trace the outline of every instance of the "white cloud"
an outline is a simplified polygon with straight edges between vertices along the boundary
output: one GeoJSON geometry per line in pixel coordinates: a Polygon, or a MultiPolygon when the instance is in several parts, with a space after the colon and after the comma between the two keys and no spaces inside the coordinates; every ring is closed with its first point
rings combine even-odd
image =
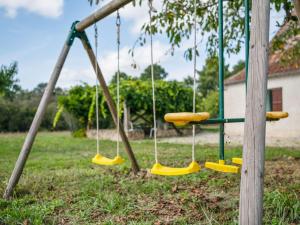
{"type": "MultiPolygon", "coordinates": [[[[120,50],[120,70],[134,76],[140,75],[140,74],[150,63],[150,45],[136,47],[134,54],[134,61],[128,53],[130,47],[126,46],[120,50]],[[135,62],[137,66],[135,70],[131,65],[135,62]]],[[[99,59],[99,63],[101,67],[107,81],[109,81],[117,69],[117,52],[108,52],[99,59]]],[[[154,62],[165,62],[169,56],[165,56],[165,52],[167,51],[169,46],[162,43],[156,40],[153,44],[154,58],[154,62]]]]}
{"type": "Polygon", "coordinates": [[[16,16],[19,9],[23,9],[43,16],[48,17],[54,18],[58,17],[62,14],[63,6],[63,0],[10,0],[0,0],[0,7],[4,8],[7,16],[13,18],[16,16]]]}
{"type": "MultiPolygon", "coordinates": [[[[138,67],[135,69],[131,66],[133,62],[132,58],[128,54],[130,47],[124,46],[120,51],[120,70],[134,76],[140,75],[143,70],[150,64],[150,45],[146,45],[142,47],[137,47],[135,50],[135,55],[134,59],[138,67]]],[[[91,66],[88,68],[81,68],[81,69],[66,67],[62,70],[60,77],[58,81],[58,86],[65,88],[68,88],[82,82],[85,82],[89,84],[94,85],[96,81],[95,74],[91,66]]],[[[112,76],[117,70],[117,51],[110,51],[105,53],[101,56],[99,56],[98,61],[102,72],[107,83],[111,80],[112,76]]],[[[166,56],[165,54],[169,46],[165,45],[158,41],[153,42],[154,56],[154,62],[158,62],[163,63],[170,59],[170,56],[166,56]]]]}
{"type": "Polygon", "coordinates": [[[63,68],[63,69],[59,78],[57,86],[65,88],[68,88],[72,86],[77,85],[83,82],[90,84],[95,84],[96,79],[95,74],[91,67],[90,68],[80,69],[76,69],[67,67],[63,68]]]}

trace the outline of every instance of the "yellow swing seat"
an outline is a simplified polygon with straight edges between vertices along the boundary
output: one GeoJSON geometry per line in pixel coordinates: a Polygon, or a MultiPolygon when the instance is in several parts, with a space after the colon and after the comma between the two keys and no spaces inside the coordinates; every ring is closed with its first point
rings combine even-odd
{"type": "MultiPolygon", "coordinates": [[[[289,116],[288,112],[274,111],[270,111],[272,112],[266,112],[266,118],[272,120],[277,120],[287,118],[289,116]]],[[[232,158],[232,162],[239,165],[242,165],[243,161],[242,158],[240,158],[234,157],[236,158],[232,158]]]]}
{"type": "Polygon", "coordinates": [[[274,111],[270,112],[267,112],[266,114],[266,118],[269,119],[276,119],[274,120],[286,118],[289,116],[288,112],[274,111]]]}
{"type": "Polygon", "coordinates": [[[239,173],[240,169],[238,166],[226,165],[224,160],[219,160],[219,162],[218,163],[212,162],[206,162],[205,164],[205,168],[211,169],[219,172],[230,173],[239,173]]]}
{"type": "Polygon", "coordinates": [[[92,160],[93,163],[100,165],[108,165],[106,166],[112,165],[116,165],[121,164],[125,161],[122,157],[118,156],[114,157],[116,158],[111,159],[103,156],[99,154],[96,154],[92,160]]]}
{"type": "Polygon", "coordinates": [[[198,122],[203,121],[209,119],[210,115],[208,112],[193,113],[189,112],[180,112],[178,113],[167,113],[164,117],[165,121],[168,122],[172,123],[177,126],[182,126],[186,125],[191,122],[198,122]]]}
{"type": "Polygon", "coordinates": [[[162,165],[159,163],[155,163],[150,171],[152,174],[168,176],[172,176],[185,175],[198,172],[200,170],[200,166],[196,161],[192,161],[189,165],[188,167],[178,168],[167,167],[162,165]]]}
{"type": "Polygon", "coordinates": [[[232,162],[239,165],[242,165],[243,160],[241,159],[243,158],[239,158],[235,157],[236,158],[232,158],[232,162]]]}

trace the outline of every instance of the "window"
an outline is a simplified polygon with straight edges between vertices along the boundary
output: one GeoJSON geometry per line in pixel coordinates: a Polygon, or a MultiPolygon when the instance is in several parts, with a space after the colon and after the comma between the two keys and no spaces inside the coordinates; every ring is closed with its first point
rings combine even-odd
{"type": "Polygon", "coordinates": [[[267,103],[266,110],[269,111],[282,111],[282,88],[276,88],[268,90],[267,95],[267,103]]]}

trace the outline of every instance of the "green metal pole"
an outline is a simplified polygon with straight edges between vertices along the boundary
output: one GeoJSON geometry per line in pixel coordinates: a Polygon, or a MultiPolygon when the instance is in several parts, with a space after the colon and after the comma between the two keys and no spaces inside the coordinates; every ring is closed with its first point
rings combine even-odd
{"type": "Polygon", "coordinates": [[[245,10],[245,44],[245,78],[246,92],[247,90],[247,86],[248,74],[249,56],[249,49],[250,31],[250,23],[249,6],[249,0],[244,0],[245,10]]]}
{"type": "MultiPolygon", "coordinates": [[[[223,39],[223,0],[218,0],[218,21],[219,29],[218,27],[219,53],[219,117],[220,119],[224,119],[224,57],[223,46],[224,48],[223,39]]],[[[219,158],[220,160],[224,160],[224,124],[222,123],[220,124],[219,143],[219,158]]]]}

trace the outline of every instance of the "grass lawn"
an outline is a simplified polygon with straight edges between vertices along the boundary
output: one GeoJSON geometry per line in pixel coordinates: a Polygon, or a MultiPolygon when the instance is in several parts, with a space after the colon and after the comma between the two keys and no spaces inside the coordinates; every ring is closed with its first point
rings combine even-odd
{"type": "MultiPolygon", "coordinates": [[[[129,224],[226,224],[237,224],[238,214],[239,186],[240,175],[223,174],[202,169],[200,173],[179,177],[165,177],[148,175],[146,168],[150,168],[153,162],[153,146],[152,141],[133,141],[132,145],[140,166],[144,169],[136,176],[130,173],[130,165],[128,159],[125,164],[115,167],[103,167],[91,164],[91,159],[95,153],[95,140],[73,138],[67,133],[39,133],[27,163],[26,167],[12,201],[0,200],[0,224],[129,224]]],[[[267,148],[266,156],[265,195],[264,204],[265,214],[264,219],[266,224],[300,224],[300,149],[276,148],[267,148]]],[[[6,184],[25,137],[25,134],[1,134],[0,139],[0,191],[2,196],[6,184]]],[[[181,166],[186,165],[190,162],[191,154],[191,145],[168,144],[162,143],[159,146],[159,158],[162,163],[173,166],[181,166]]],[[[207,160],[217,160],[217,146],[197,146],[196,156],[201,165],[207,160]]],[[[101,144],[101,153],[111,157],[115,152],[116,143],[104,140],[101,144]]],[[[229,160],[233,156],[241,156],[241,148],[231,148],[226,150],[226,156],[229,160]]],[[[127,160],[126,155],[121,153],[127,160]]]]}

